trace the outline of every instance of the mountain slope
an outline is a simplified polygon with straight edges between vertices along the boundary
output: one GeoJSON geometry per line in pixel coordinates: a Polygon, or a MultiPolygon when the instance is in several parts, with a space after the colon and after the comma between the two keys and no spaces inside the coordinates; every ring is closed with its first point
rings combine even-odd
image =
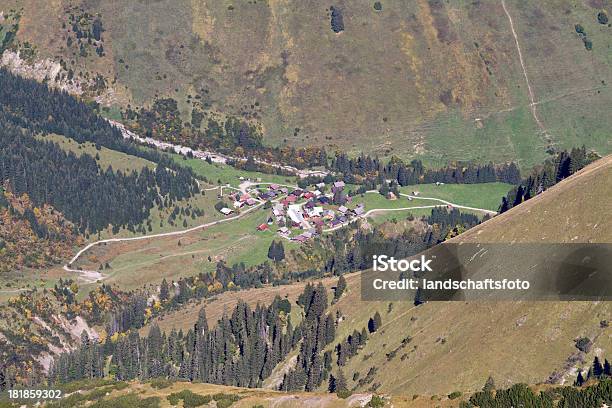
{"type": "Polygon", "coordinates": [[[598,160],[572,176],[563,180],[545,192],[523,203],[519,206],[484,223],[455,238],[453,242],[564,242],[587,243],[585,242],[612,243],[612,228],[610,216],[612,191],[612,154],[598,160]]]}
{"type": "MultiPolygon", "coordinates": [[[[610,152],[610,116],[605,114],[612,101],[607,83],[612,82],[610,26],[597,23],[597,14],[604,8],[612,12],[607,2],[563,0],[507,2],[504,9],[501,2],[381,1],[376,9],[373,1],[302,2],[272,1],[62,1],[8,0],[1,9],[22,9],[15,41],[7,52],[19,50],[23,59],[62,61],[65,73],[71,70],[83,93],[100,93],[98,100],[114,106],[150,106],[156,97],[176,99],[184,123],[205,112],[209,117],[241,116],[262,126],[267,143],[278,145],[329,145],[353,152],[367,151],[383,156],[394,154],[441,163],[451,159],[502,160],[518,159],[525,168],[542,160],[549,146],[568,147],[584,144],[603,153],[610,152]]],[[[4,63],[29,70],[7,53],[4,63]]]]}
{"type": "MultiPolygon", "coordinates": [[[[585,368],[593,358],[575,348],[575,339],[587,337],[595,343],[590,353],[601,356],[612,351],[612,336],[609,329],[599,322],[610,319],[612,304],[607,302],[431,302],[415,307],[410,300],[403,302],[361,302],[360,280],[349,282],[349,292],[332,308],[340,310],[345,317],[337,332],[337,342],[361,327],[366,327],[368,319],[377,311],[382,315],[382,328],[370,337],[365,347],[342,368],[345,373],[359,372],[362,378],[373,367],[377,369],[370,383],[358,386],[359,391],[376,385],[377,391],[396,393],[447,393],[457,390],[465,392],[480,389],[489,375],[493,376],[497,385],[504,386],[517,382],[536,383],[551,380],[562,383],[575,380],[576,368],[585,368]]],[[[453,239],[457,242],[611,242],[612,236],[609,214],[609,201],[612,176],[612,157],[608,156],[596,162],[537,197],[453,239]]]]}

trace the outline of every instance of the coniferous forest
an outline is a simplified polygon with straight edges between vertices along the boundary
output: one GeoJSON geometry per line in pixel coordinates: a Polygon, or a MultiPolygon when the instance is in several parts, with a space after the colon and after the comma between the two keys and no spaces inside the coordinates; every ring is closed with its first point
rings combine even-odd
{"type": "MultiPolygon", "coordinates": [[[[304,307],[304,319],[294,327],[289,316],[292,305],[286,300],[278,297],[268,306],[257,305],[254,310],[243,302],[238,303],[230,314],[224,315],[215,326],[210,327],[204,309],[201,309],[196,323],[187,333],[172,331],[169,335],[163,334],[157,326],[152,326],[147,337],[139,337],[137,330],[121,334],[113,342],[110,335],[102,345],[83,332],[80,346],[74,351],[60,355],[53,364],[50,375],[50,381],[58,383],[82,379],[98,378],[112,375],[119,380],[142,379],[162,377],[248,387],[260,387],[275,367],[298,343],[302,344],[303,353],[310,359],[312,354],[306,344],[326,344],[333,340],[335,327],[330,317],[326,317],[327,297],[325,288],[320,284],[316,287],[308,284],[300,297],[299,305],[304,307]],[[105,362],[111,356],[110,368],[105,370],[105,362]],[[315,326],[317,331],[310,330],[315,326]]],[[[322,382],[322,361],[319,357],[316,364],[317,373],[306,374],[304,380],[315,384],[322,382]]]]}
{"type": "Polygon", "coordinates": [[[54,143],[36,139],[29,130],[18,128],[0,117],[0,179],[7,181],[13,193],[19,195],[27,193],[37,207],[47,203],[63,213],[65,217],[76,225],[81,233],[96,233],[111,224],[116,232],[121,227],[132,229],[147,219],[154,205],[163,206],[166,196],[171,202],[192,196],[197,190],[197,184],[189,172],[178,171],[174,173],[159,165],[154,172],[144,167],[140,173],[125,174],[112,168],[102,169],[91,155],[84,154],[78,157],[73,153],[67,153],[54,143]]]}
{"type": "Polygon", "coordinates": [[[503,198],[498,212],[502,213],[519,204],[541,193],[566,178],[577,172],[598,158],[595,154],[587,152],[584,146],[581,148],[574,148],[569,151],[565,150],[557,154],[554,158],[546,160],[544,164],[535,168],[529,176],[521,181],[518,185],[508,192],[507,196],[503,198]]]}
{"type": "Polygon", "coordinates": [[[5,69],[0,69],[0,180],[8,183],[8,189],[17,196],[27,194],[36,206],[50,204],[76,225],[80,233],[95,233],[111,225],[116,233],[122,226],[132,230],[146,219],[154,206],[163,207],[176,201],[190,197],[199,190],[191,170],[178,165],[166,156],[152,149],[144,149],[123,138],[120,131],[98,115],[90,104],[78,100],[66,93],[50,89],[45,85],[10,74],[5,69]],[[102,169],[93,157],[85,153],[78,157],[73,153],[64,152],[59,146],[34,135],[55,133],[70,137],[79,142],[88,142],[156,162],[158,167],[153,171],[144,167],[140,172],[124,173],[110,168],[102,169]]]}
{"type": "Polygon", "coordinates": [[[346,183],[358,183],[368,185],[368,189],[375,189],[377,185],[384,184],[385,181],[392,180],[403,186],[426,183],[449,183],[468,184],[498,182],[503,182],[516,185],[520,180],[520,170],[514,162],[496,165],[492,163],[480,165],[471,163],[457,162],[438,169],[426,169],[421,161],[416,159],[407,164],[397,158],[393,158],[385,163],[381,159],[363,154],[355,158],[350,158],[346,153],[337,153],[331,162],[329,168],[341,174],[346,183]]]}

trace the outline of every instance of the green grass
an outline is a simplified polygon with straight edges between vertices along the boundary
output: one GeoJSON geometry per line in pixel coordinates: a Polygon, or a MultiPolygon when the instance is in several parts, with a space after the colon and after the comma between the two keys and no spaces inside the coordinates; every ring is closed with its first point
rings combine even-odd
{"type": "Polygon", "coordinates": [[[121,113],[121,109],[118,105],[114,105],[109,107],[103,106],[100,110],[100,115],[108,119],[117,121],[121,122],[123,119],[121,113]]]}
{"type": "Polygon", "coordinates": [[[416,209],[412,210],[407,210],[404,212],[395,212],[383,213],[375,214],[369,217],[369,222],[375,225],[382,224],[386,222],[399,221],[407,219],[411,216],[415,218],[419,218],[423,216],[427,216],[431,215],[431,209],[416,209]]]}
{"type": "MultiPolygon", "coordinates": [[[[480,184],[446,184],[438,186],[434,184],[422,184],[403,187],[399,190],[403,193],[411,194],[414,191],[418,191],[422,197],[426,197],[437,198],[451,202],[455,204],[471,207],[480,208],[496,211],[500,205],[502,197],[512,188],[512,185],[504,183],[484,183],[480,184]]],[[[436,202],[430,201],[431,205],[436,202]]]]}
{"type": "Polygon", "coordinates": [[[352,203],[348,205],[351,208],[355,207],[357,204],[361,203],[365,204],[365,208],[366,212],[373,209],[391,209],[413,207],[420,206],[437,205],[438,203],[426,200],[417,199],[409,200],[405,197],[401,197],[401,196],[394,200],[390,200],[377,193],[366,193],[368,194],[354,196],[352,203]]]}
{"type": "Polygon", "coordinates": [[[213,271],[217,261],[224,260],[229,264],[243,262],[247,265],[259,264],[267,259],[267,250],[271,241],[277,238],[273,232],[258,232],[255,227],[267,219],[268,211],[257,209],[241,218],[190,233],[177,236],[155,238],[148,240],[136,241],[126,244],[111,244],[93,247],[81,260],[80,265],[85,269],[90,266],[97,267],[101,260],[108,261],[112,269],[102,271],[109,276],[108,282],[117,283],[123,288],[134,288],[142,286],[143,282],[157,281],[164,277],[169,280],[185,276],[191,276],[203,271],[213,271]]]}
{"type": "Polygon", "coordinates": [[[269,174],[258,172],[251,172],[237,169],[231,166],[219,163],[209,163],[204,160],[194,158],[185,160],[179,154],[172,154],[173,159],[181,164],[192,168],[195,173],[198,177],[206,178],[210,184],[216,185],[220,179],[221,184],[229,184],[237,187],[241,182],[238,177],[250,178],[253,182],[260,178],[262,182],[267,182],[294,185],[297,179],[293,176],[282,176],[274,174],[269,174]]]}
{"type": "Polygon", "coordinates": [[[54,134],[50,134],[39,138],[55,142],[65,151],[72,152],[79,156],[83,154],[88,154],[94,157],[99,156],[97,162],[104,171],[109,166],[116,170],[120,170],[124,172],[130,172],[133,170],[139,171],[146,166],[151,169],[155,168],[156,164],[145,159],[109,149],[101,146],[100,150],[97,150],[94,143],[79,143],[72,139],[61,135],[54,134]]]}

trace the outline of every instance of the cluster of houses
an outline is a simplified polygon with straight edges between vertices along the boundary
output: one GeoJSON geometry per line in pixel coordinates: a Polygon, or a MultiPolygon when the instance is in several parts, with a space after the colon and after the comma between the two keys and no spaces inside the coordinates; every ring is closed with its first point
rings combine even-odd
{"type": "Polygon", "coordinates": [[[250,193],[246,192],[245,193],[241,192],[237,192],[229,195],[228,197],[232,202],[232,208],[225,207],[220,209],[220,212],[226,216],[231,214],[237,209],[242,208],[246,206],[254,206],[259,202],[254,198],[252,197],[250,193]]]}
{"type": "Polygon", "coordinates": [[[354,217],[363,215],[366,211],[362,203],[351,210],[347,206],[352,201],[350,197],[346,197],[346,205],[334,206],[333,196],[345,187],[344,182],[340,181],[333,184],[331,194],[326,194],[321,191],[325,189],[325,183],[316,184],[317,189],[312,191],[297,189],[291,191],[287,188],[272,183],[266,191],[260,192],[258,199],[263,200],[276,200],[272,207],[272,213],[266,224],[261,224],[256,228],[261,231],[268,230],[271,225],[276,224],[278,228],[278,234],[286,238],[303,243],[324,230],[338,226],[348,222],[354,217]],[[297,229],[298,235],[291,236],[297,229]]]}

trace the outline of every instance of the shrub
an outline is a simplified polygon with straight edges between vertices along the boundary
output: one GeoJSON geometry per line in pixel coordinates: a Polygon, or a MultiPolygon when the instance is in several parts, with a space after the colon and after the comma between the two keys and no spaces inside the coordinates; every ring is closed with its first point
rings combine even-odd
{"type": "Polygon", "coordinates": [[[278,302],[278,307],[279,311],[282,311],[286,313],[284,314],[289,314],[291,311],[291,304],[288,299],[283,299],[278,302]]]}
{"type": "Polygon", "coordinates": [[[218,201],[214,206],[217,211],[219,211],[223,208],[228,207],[228,206],[225,202],[221,201],[218,201]]]}
{"type": "Polygon", "coordinates": [[[587,353],[589,352],[592,345],[592,344],[591,340],[587,337],[583,337],[576,340],[575,343],[576,348],[577,348],[581,351],[587,353]]]}
{"type": "Polygon", "coordinates": [[[93,408],[158,408],[160,405],[160,397],[151,397],[143,399],[140,399],[137,394],[131,393],[122,396],[107,400],[101,400],[88,407],[93,408]]]}
{"type": "Polygon", "coordinates": [[[352,394],[351,390],[343,389],[337,392],[337,396],[342,399],[345,399],[351,396],[352,394]]]}
{"type": "Polygon", "coordinates": [[[373,6],[376,11],[381,11],[382,9],[382,5],[380,1],[376,1],[373,6]]]}
{"type": "Polygon", "coordinates": [[[167,400],[169,401],[171,405],[177,405],[181,399],[183,401],[183,406],[186,408],[193,408],[201,406],[210,402],[212,398],[208,395],[205,396],[197,394],[185,389],[177,393],[173,393],[167,396],[167,400]]]}
{"type": "Polygon", "coordinates": [[[462,393],[459,391],[454,391],[448,395],[448,398],[452,400],[455,399],[456,399],[462,396],[462,393]]]}
{"type": "Polygon", "coordinates": [[[385,401],[384,400],[381,396],[375,395],[373,395],[367,406],[369,407],[376,408],[380,408],[384,406],[385,405],[385,401]]]}
{"type": "Polygon", "coordinates": [[[156,378],[151,380],[150,384],[153,388],[157,389],[161,389],[169,387],[172,383],[172,381],[165,378],[156,378]]]}
{"type": "Polygon", "coordinates": [[[332,6],[330,7],[331,13],[331,26],[332,30],[336,33],[342,32],[344,29],[343,17],[341,11],[337,8],[332,6]]]}
{"type": "Polygon", "coordinates": [[[216,401],[217,408],[226,408],[230,407],[233,403],[239,400],[241,398],[237,395],[229,394],[218,393],[212,396],[212,398],[216,401]]]}

